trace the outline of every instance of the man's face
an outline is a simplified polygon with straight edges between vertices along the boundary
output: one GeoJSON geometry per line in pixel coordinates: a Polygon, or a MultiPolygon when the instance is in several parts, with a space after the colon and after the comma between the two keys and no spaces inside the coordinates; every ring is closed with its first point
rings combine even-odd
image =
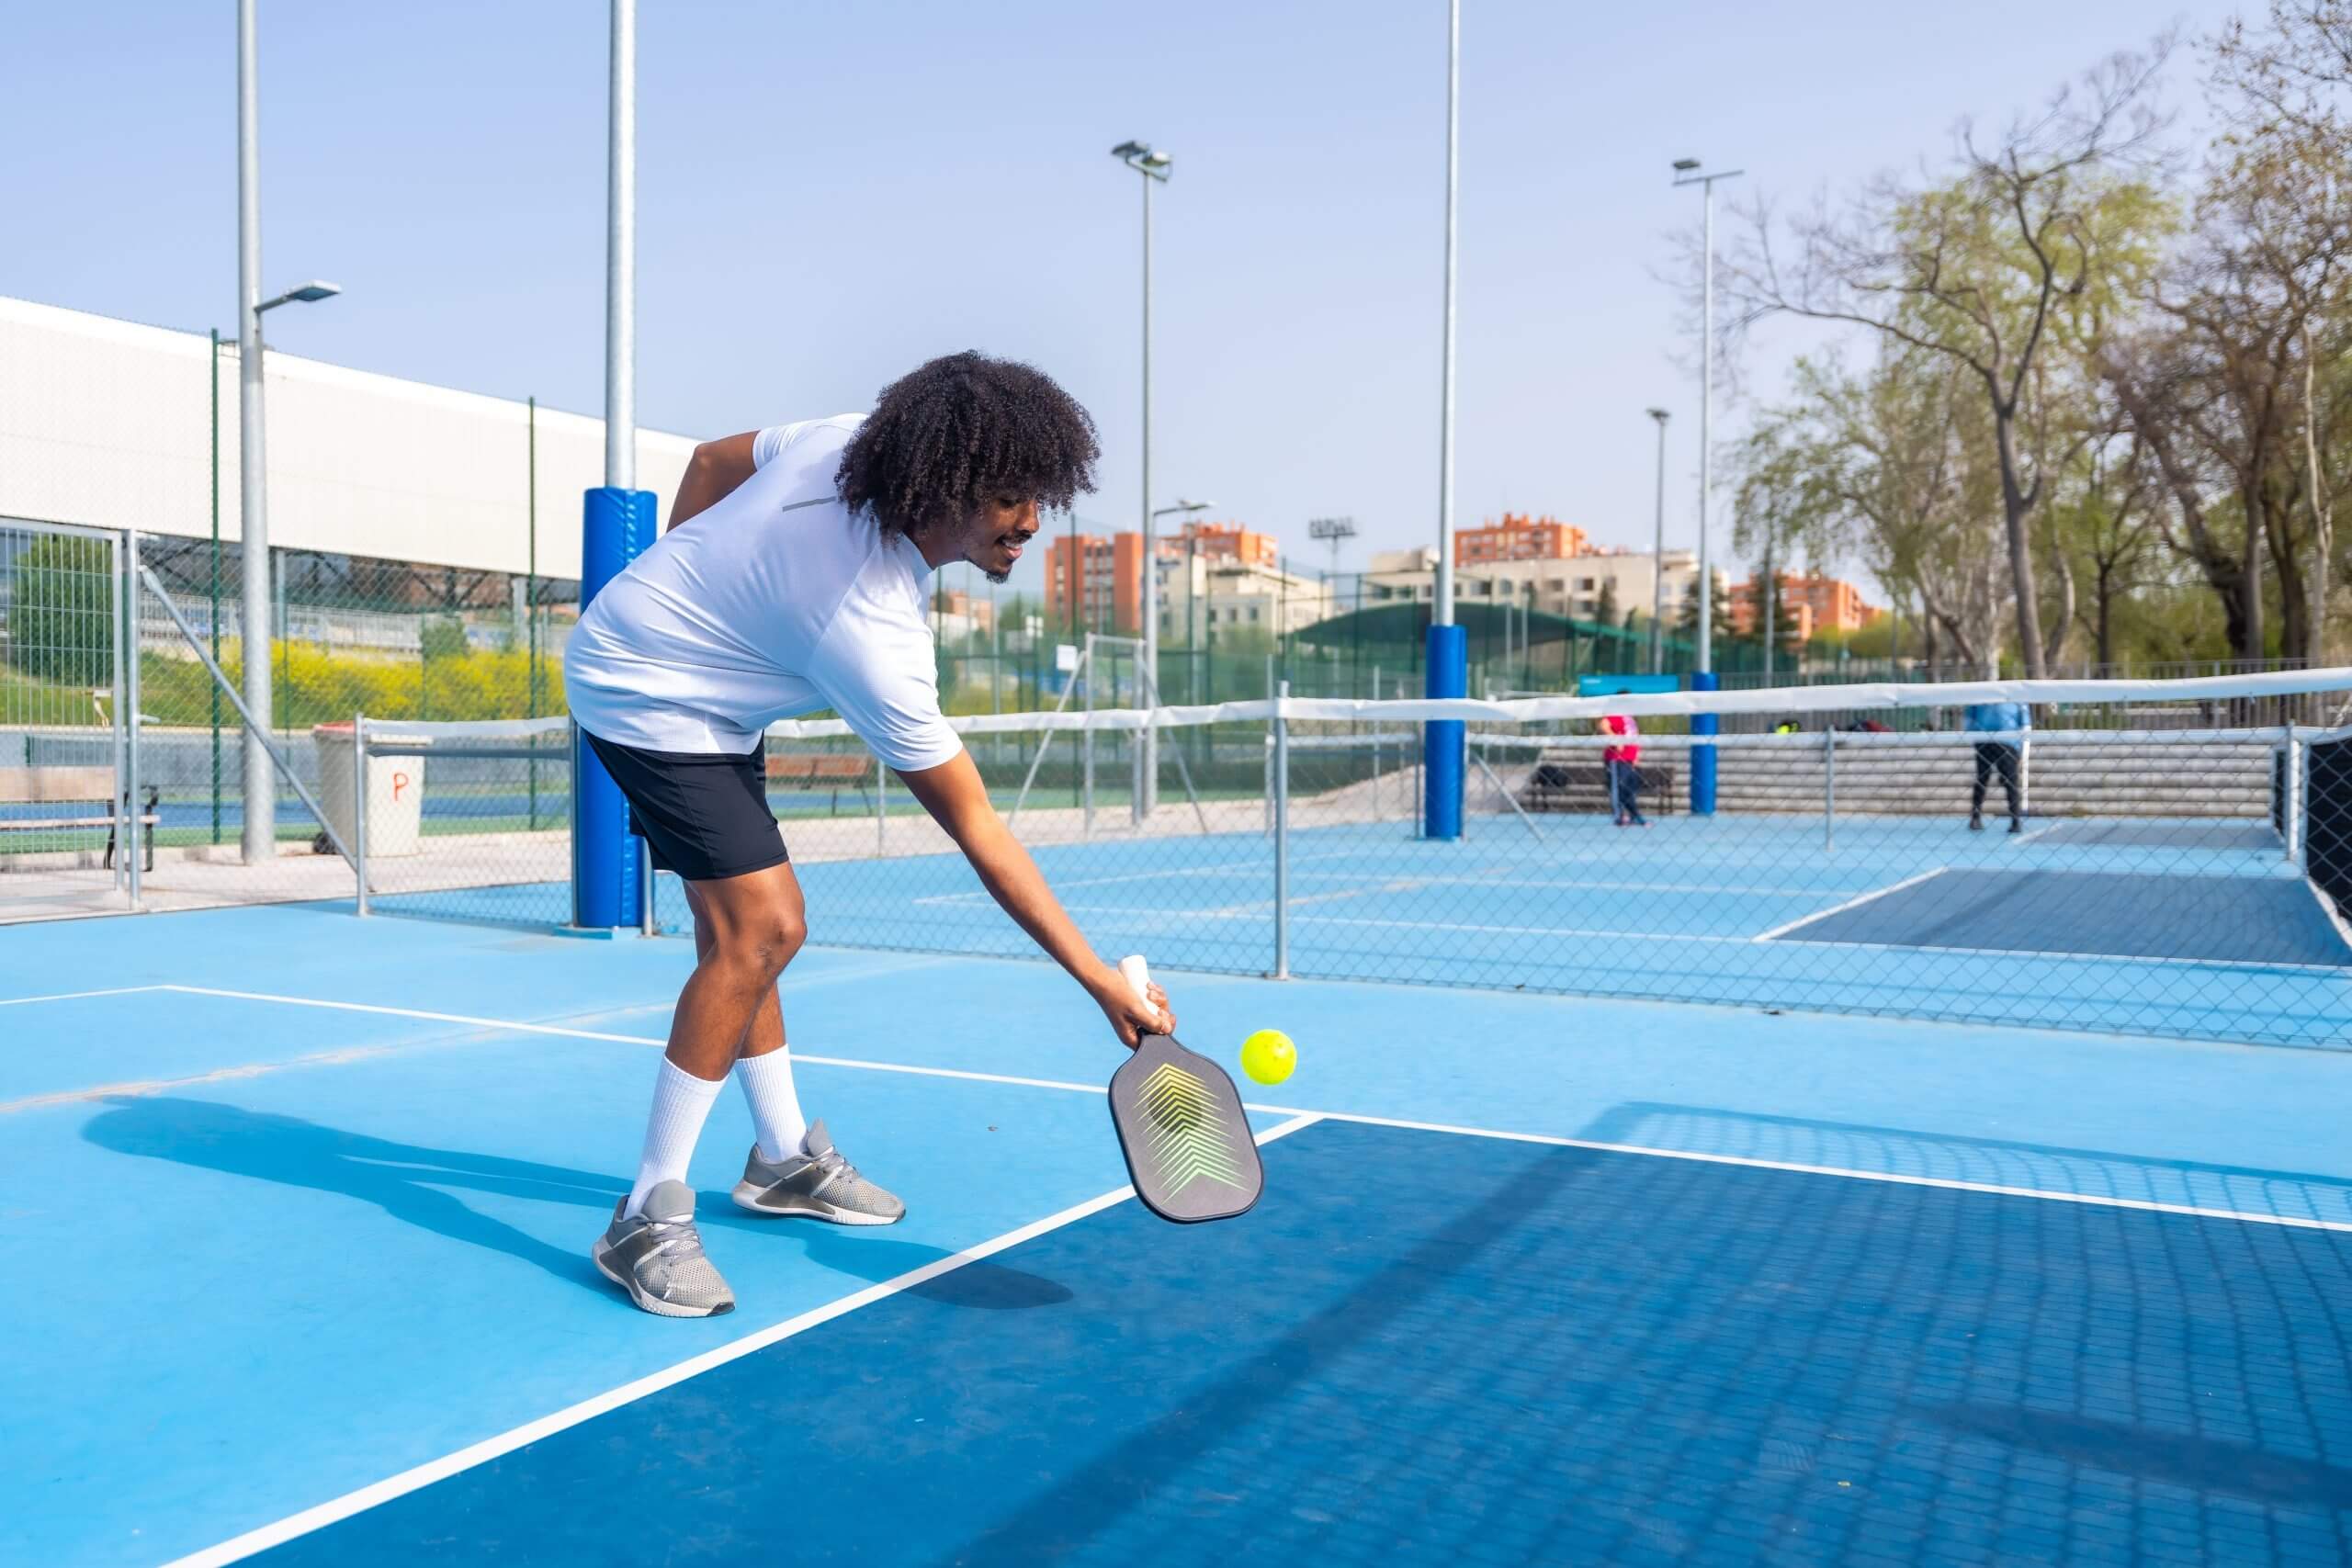
{"type": "Polygon", "coordinates": [[[986,498],[975,516],[967,523],[961,542],[960,558],[978,568],[993,582],[1005,582],[1023,547],[1039,528],[1039,510],[1034,497],[1001,495],[986,498]]]}

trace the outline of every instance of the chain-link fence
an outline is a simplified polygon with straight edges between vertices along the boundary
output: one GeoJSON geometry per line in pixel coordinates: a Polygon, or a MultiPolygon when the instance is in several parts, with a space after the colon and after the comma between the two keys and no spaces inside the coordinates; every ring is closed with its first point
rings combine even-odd
{"type": "MultiPolygon", "coordinates": [[[[2317,1044],[2352,1044],[2352,945],[2342,912],[2352,887],[2352,674],[2323,671],[2157,682],[1883,684],[1444,704],[1264,695],[1281,663],[1260,657],[1261,691],[1220,704],[1152,707],[1129,640],[1091,638],[1047,711],[956,718],[997,805],[1102,952],[1144,951],[1166,966],[2317,1044]],[[1461,835],[1425,837],[1429,719],[1464,720],[1461,835]]],[[[361,902],[375,911],[557,927],[571,919],[571,737],[561,702],[553,643],[528,606],[514,637],[363,649],[273,639],[269,721],[248,728],[239,605],[153,564],[139,536],[22,524],[0,528],[6,635],[0,698],[0,917],[271,901],[361,902]]],[[[1034,952],[905,789],[837,720],[777,725],[762,750],[769,799],[808,894],[813,941],[1013,957],[1034,952]]],[[[655,880],[650,924],[683,931],[691,922],[674,877],[655,880]]]]}
{"type": "MultiPolygon", "coordinates": [[[[1081,926],[1102,951],[1146,951],[1165,966],[1688,1001],[1790,1012],[1826,1011],[2307,1044],[2352,1045],[2352,935],[2340,912],[2352,881],[2352,676],[2324,673],[2214,682],[1797,689],[1490,705],[1285,700],[1163,714],[1154,805],[1134,790],[1138,709],[961,720],[989,787],[1081,926]],[[1426,717],[1467,719],[1462,836],[1424,837],[1426,717]],[[1635,732],[1599,725],[1614,709],[1635,732]]],[[[1035,951],[995,908],[962,858],[838,724],[782,725],[767,744],[771,796],[808,897],[812,941],[1020,957],[1035,951]]],[[[668,895],[661,923],[682,925],[684,908],[668,895]]]]}

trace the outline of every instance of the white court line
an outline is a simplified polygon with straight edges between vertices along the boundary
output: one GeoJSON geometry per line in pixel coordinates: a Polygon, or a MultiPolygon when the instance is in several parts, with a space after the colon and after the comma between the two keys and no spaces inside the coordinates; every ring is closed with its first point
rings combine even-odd
{"type": "Polygon", "coordinates": [[[2246,1212],[2097,1194],[2086,1194],[1991,1183],[1619,1144],[1543,1134],[1512,1133],[1433,1122],[1329,1111],[1313,1113],[1324,1120],[1714,1165],[1832,1177],[1883,1184],[1936,1189],[2293,1228],[2352,1234],[2352,1222],[2246,1212]]]}
{"type": "Polygon", "coordinates": [[[0,1007],[74,1000],[144,993],[168,988],[158,984],[105,988],[69,993],[0,998],[0,1007]]]}
{"type": "Polygon", "coordinates": [[[1851,909],[1925,881],[1951,869],[1947,865],[1942,865],[1864,894],[1834,907],[1771,929],[1749,940],[1758,942],[1767,942],[1830,916],[1851,909]]]}
{"type": "MultiPolygon", "coordinates": [[[[1150,870],[1084,878],[1055,878],[1052,885],[1057,889],[1252,872],[1271,872],[1271,852],[1250,860],[1170,870],[1150,870]]],[[[916,897],[909,902],[922,906],[977,903],[990,909],[996,908],[992,897],[981,888],[916,897]]],[[[1361,858],[1363,852],[1352,849],[1291,855],[1291,865],[1337,859],[1361,858]]],[[[1376,874],[1324,874],[1328,875],[1376,874]]]]}
{"type": "MultiPolygon", "coordinates": [[[[922,1266],[458,1450],[170,1562],[164,1568],[215,1568],[311,1532],[507,1453],[1035,1238],[1108,1209],[1133,1196],[1133,1187],[1124,1186],[922,1266]]],[[[1316,1122],[1314,1113],[1303,1113],[1258,1135],[1261,1146],[1316,1122]]]]}
{"type": "MultiPolygon", "coordinates": [[[[1747,945],[1752,939],[1744,935],[1713,935],[1634,931],[1618,928],[1543,928],[1495,925],[1473,925],[1437,919],[1397,919],[1317,915],[1301,916],[1295,924],[1309,924],[1468,932],[1487,934],[1589,938],[1747,945]]],[[[1067,912],[1101,915],[1150,916],[1167,919],[1241,919],[1254,917],[1226,911],[1190,911],[1154,907],[1069,906],[1067,912]]],[[[1358,976],[1330,976],[1352,981],[1358,976]]]]}
{"type": "MultiPolygon", "coordinates": [[[[1396,1119],[1327,1109],[1245,1101],[1245,1110],[1261,1114],[1368,1124],[1510,1141],[1544,1144],[1615,1153],[1844,1177],[1862,1180],[1930,1186],[2065,1201],[2352,1232],[2352,1222],[2325,1222],[2000,1185],[1706,1154],[1462,1125],[1396,1119]]],[[[796,1062],[860,1070],[1001,1084],[1098,1095],[1105,1092],[1101,1085],[907,1064],[795,1054],[796,1062]]],[[[492,1029],[528,1029],[534,1032],[658,1046],[664,1041],[545,1025],[526,1026],[493,1020],[400,1009],[247,993],[254,999],[410,1016],[439,1021],[458,1021],[492,1029]]]]}

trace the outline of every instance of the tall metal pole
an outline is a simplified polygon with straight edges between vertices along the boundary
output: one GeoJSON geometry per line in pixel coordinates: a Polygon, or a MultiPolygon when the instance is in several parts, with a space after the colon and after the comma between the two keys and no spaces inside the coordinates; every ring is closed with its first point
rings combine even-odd
{"type": "Polygon", "coordinates": [[[635,0],[612,0],[609,98],[607,281],[607,326],[605,376],[605,486],[634,491],[634,220],[636,173],[635,150],[635,0]]]}
{"type": "Polygon", "coordinates": [[[242,685],[249,720],[243,738],[241,856],[246,864],[264,863],[275,853],[275,782],[269,750],[252,727],[267,723],[273,708],[270,637],[271,576],[266,507],[266,456],[261,315],[261,243],[258,184],[255,0],[240,0],[238,11],[238,140],[242,685]]]}
{"type": "Polygon", "coordinates": [[[1454,482],[1455,365],[1458,172],[1460,0],[1449,0],[1449,32],[1442,394],[1439,551],[1434,589],[1433,624],[1443,626],[1454,624],[1454,596],[1453,575],[1454,482]]]}
{"type": "Polygon", "coordinates": [[[1662,671],[1663,552],[1666,432],[1669,415],[1667,410],[1654,408],[1647,411],[1657,426],[1656,503],[1653,562],[1653,602],[1648,640],[1649,671],[1654,676],[1662,671]]]}
{"type": "MultiPolygon", "coordinates": [[[[1148,171],[1143,178],[1142,280],[1142,471],[1141,498],[1142,581],[1139,597],[1142,660],[1149,691],[1157,691],[1158,631],[1155,540],[1151,481],[1152,435],[1151,398],[1152,289],[1152,186],[1156,183],[1148,171]]],[[[1135,809],[1137,818],[1148,818],[1156,803],[1157,750],[1156,726],[1148,723],[1137,735],[1137,772],[1135,809]]]]}
{"type": "Polygon", "coordinates": [[[1700,433],[1701,444],[1697,556],[1699,611],[1696,642],[1696,669],[1702,672],[1713,671],[1712,625],[1712,590],[1709,539],[1709,498],[1711,484],[1711,429],[1713,367],[1714,350],[1713,333],[1713,179],[1702,184],[1702,393],[1700,433]]]}
{"type": "MultiPolygon", "coordinates": [[[[1439,700],[1463,697],[1466,689],[1466,645],[1463,629],[1455,624],[1454,546],[1454,455],[1458,224],[1460,3],[1450,0],[1448,15],[1446,168],[1438,556],[1424,673],[1425,696],[1439,700]]],[[[1426,720],[1424,740],[1426,765],[1422,831],[1427,839],[1443,840],[1460,837],[1464,761],[1463,720],[1426,720]]]]}
{"type": "MultiPolygon", "coordinates": [[[[221,643],[220,556],[220,390],[218,381],[220,335],[217,328],[211,331],[208,371],[210,415],[210,543],[209,632],[214,663],[220,662],[221,643]]],[[[221,726],[220,699],[218,684],[209,686],[211,818],[211,844],[220,843],[222,806],[220,731],[221,726]]]]}

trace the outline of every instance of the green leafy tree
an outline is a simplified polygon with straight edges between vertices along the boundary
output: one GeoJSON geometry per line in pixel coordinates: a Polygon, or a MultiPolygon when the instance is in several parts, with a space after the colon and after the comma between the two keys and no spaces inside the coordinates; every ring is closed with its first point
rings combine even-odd
{"type": "Polygon", "coordinates": [[[44,536],[29,545],[14,561],[7,618],[8,662],[33,679],[66,685],[95,687],[111,682],[113,654],[113,607],[110,547],[106,541],[70,536],[44,536]]]}
{"type": "Polygon", "coordinates": [[[2062,435],[2049,403],[2087,360],[2084,341],[2140,290],[2154,268],[2168,208],[2141,177],[2161,123],[2152,100],[2168,47],[2162,42],[2143,55],[2120,54],[1990,141],[1963,130],[1952,176],[1917,188],[1885,178],[1866,188],[1843,212],[1817,208],[1793,222],[1793,248],[1778,243],[1771,211],[1758,204],[1727,269],[1738,323],[1777,312],[1869,327],[1886,340],[1944,361],[1969,383],[1985,415],[2019,645],[2030,676],[2046,674],[2049,641],[2043,634],[2033,532],[2062,435]]]}

